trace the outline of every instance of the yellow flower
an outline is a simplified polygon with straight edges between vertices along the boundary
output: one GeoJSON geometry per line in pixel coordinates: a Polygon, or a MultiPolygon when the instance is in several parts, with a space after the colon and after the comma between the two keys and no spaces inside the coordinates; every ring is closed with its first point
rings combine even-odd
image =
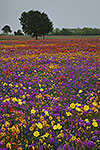
{"type": "Polygon", "coordinates": [[[61,137],[64,137],[64,133],[62,131],[60,134],[61,137]]]}
{"type": "Polygon", "coordinates": [[[79,93],[82,93],[82,90],[79,90],[79,93]]]}
{"type": "Polygon", "coordinates": [[[43,145],[46,145],[46,143],[45,141],[43,145]]]}
{"type": "Polygon", "coordinates": [[[1,130],[4,132],[6,129],[5,130],[4,126],[2,126],[1,130]]]}
{"type": "Polygon", "coordinates": [[[28,129],[31,131],[35,130],[34,129],[34,127],[32,126],[28,129]]]}
{"type": "Polygon", "coordinates": [[[19,134],[20,132],[19,128],[18,130],[17,128],[16,133],[19,134]]]}
{"type": "Polygon", "coordinates": [[[66,112],[67,117],[68,116],[72,115],[72,113],[68,112],[66,112]]]}
{"type": "Polygon", "coordinates": [[[21,74],[25,73],[23,72],[19,73],[21,74]]]}
{"type": "Polygon", "coordinates": [[[4,140],[1,140],[1,145],[3,145],[4,140]]]}
{"type": "Polygon", "coordinates": [[[36,147],[32,146],[32,150],[35,150],[35,148],[36,147]]]}
{"type": "Polygon", "coordinates": [[[27,97],[31,96],[29,95],[31,94],[26,94],[27,97]]]}
{"type": "Polygon", "coordinates": [[[10,124],[7,120],[5,123],[5,127],[9,127],[10,125],[10,124]]]}
{"type": "Polygon", "coordinates": [[[85,105],[83,109],[85,110],[83,111],[88,111],[89,110],[89,106],[87,105],[85,105]]]}
{"type": "Polygon", "coordinates": [[[57,127],[59,129],[63,128],[62,127],[58,122],[57,127]]]}
{"type": "Polygon", "coordinates": [[[34,131],[33,135],[36,137],[37,137],[41,134],[37,131],[34,131]]]}
{"type": "Polygon", "coordinates": [[[49,135],[49,133],[47,133],[43,135],[42,138],[48,137],[49,135]]]}
{"type": "Polygon", "coordinates": [[[77,112],[78,111],[80,111],[82,110],[78,107],[76,107],[77,112]]]}
{"type": "Polygon", "coordinates": [[[77,94],[78,97],[81,95],[77,94]]]}
{"type": "Polygon", "coordinates": [[[49,135],[49,133],[47,133],[46,132],[45,137],[48,137],[49,135]]]}
{"type": "Polygon", "coordinates": [[[18,149],[16,150],[22,150],[22,147],[18,147],[18,149]]]}
{"type": "Polygon", "coordinates": [[[88,124],[89,120],[89,119],[85,119],[85,120],[88,124]]]}
{"type": "Polygon", "coordinates": [[[59,135],[58,133],[57,138],[60,138],[60,134],[59,135]]]}
{"type": "Polygon", "coordinates": [[[18,85],[15,85],[15,87],[18,87],[18,85]]]}
{"type": "Polygon", "coordinates": [[[22,101],[19,101],[18,104],[21,105],[22,105],[22,101]]]}
{"type": "Polygon", "coordinates": [[[48,143],[48,147],[51,147],[50,143],[49,145],[48,143]]]}
{"type": "Polygon", "coordinates": [[[43,128],[43,125],[39,122],[37,125],[38,128],[41,129],[43,128]]]}
{"type": "Polygon", "coordinates": [[[100,90],[97,91],[99,94],[100,90]]]}
{"type": "Polygon", "coordinates": [[[96,122],[96,120],[95,119],[91,120],[96,122]]]}
{"type": "Polygon", "coordinates": [[[39,139],[40,143],[43,143],[43,140],[41,139],[39,139]]]}
{"type": "Polygon", "coordinates": [[[7,83],[4,83],[3,86],[7,85],[7,83]]]}
{"type": "Polygon", "coordinates": [[[12,126],[11,130],[12,132],[16,131],[16,130],[15,126],[12,126]]]}
{"type": "Polygon", "coordinates": [[[7,134],[5,132],[1,132],[0,135],[1,136],[3,137],[7,134]]]}
{"type": "Polygon", "coordinates": [[[43,126],[47,125],[47,121],[45,119],[43,122],[43,126]]]}
{"type": "Polygon", "coordinates": [[[45,90],[42,88],[39,90],[42,92],[45,90]]]}
{"type": "Polygon", "coordinates": [[[42,98],[41,92],[39,95],[36,95],[36,98],[42,98]]]}
{"type": "Polygon", "coordinates": [[[23,95],[23,98],[25,98],[25,95],[23,95]]]}
{"type": "Polygon", "coordinates": [[[51,122],[51,125],[54,125],[55,121],[53,119],[51,122]]]}
{"type": "Polygon", "coordinates": [[[26,89],[26,87],[23,87],[23,89],[26,89]]]}
{"type": "Polygon", "coordinates": [[[71,140],[73,141],[77,138],[75,136],[72,136],[71,140]]]}
{"type": "Polygon", "coordinates": [[[41,88],[41,84],[39,84],[40,89],[41,88]]]}
{"type": "Polygon", "coordinates": [[[23,100],[19,99],[18,98],[18,102],[21,102],[23,100]]]}
{"type": "Polygon", "coordinates": [[[49,116],[49,120],[52,120],[53,119],[52,116],[49,116]]]}
{"type": "Polygon", "coordinates": [[[41,114],[40,119],[41,122],[42,120],[43,122],[44,118],[41,114]]]}
{"type": "Polygon", "coordinates": [[[23,86],[21,83],[20,86],[23,86]]]}
{"type": "Polygon", "coordinates": [[[48,111],[43,112],[45,113],[45,115],[49,116],[49,115],[48,111]]]}
{"type": "Polygon", "coordinates": [[[92,96],[93,96],[93,93],[89,94],[92,96]]]}
{"type": "Polygon", "coordinates": [[[82,105],[78,103],[76,103],[75,106],[77,106],[77,107],[82,105]]]}
{"type": "Polygon", "coordinates": [[[62,140],[60,139],[57,140],[61,143],[62,140]]]}
{"type": "Polygon", "coordinates": [[[55,124],[53,127],[54,130],[57,130],[58,128],[57,124],[56,126],[55,124]]]}
{"type": "Polygon", "coordinates": [[[98,127],[98,125],[96,121],[93,121],[92,125],[95,127],[98,127]]]}
{"type": "Polygon", "coordinates": [[[25,144],[26,149],[28,146],[28,144],[25,144]]]}
{"type": "Polygon", "coordinates": [[[24,104],[27,102],[23,101],[23,105],[24,104]]]}
{"type": "Polygon", "coordinates": [[[94,112],[98,112],[98,109],[94,109],[94,112]]]}
{"type": "Polygon", "coordinates": [[[12,87],[14,85],[10,84],[8,85],[12,87]]]}
{"type": "Polygon", "coordinates": [[[93,104],[93,106],[97,106],[99,104],[95,101],[91,104],[93,104]]]}
{"type": "Polygon", "coordinates": [[[12,144],[8,143],[6,144],[6,148],[7,148],[11,149],[11,145],[12,144]]]}
{"type": "Polygon", "coordinates": [[[15,102],[16,101],[17,102],[18,101],[16,97],[12,98],[12,101],[15,102]]]}
{"type": "Polygon", "coordinates": [[[75,104],[73,103],[71,103],[70,106],[73,110],[75,108],[75,104]]]}
{"type": "Polygon", "coordinates": [[[34,110],[34,107],[31,111],[32,114],[35,114],[36,110],[34,110]]]}

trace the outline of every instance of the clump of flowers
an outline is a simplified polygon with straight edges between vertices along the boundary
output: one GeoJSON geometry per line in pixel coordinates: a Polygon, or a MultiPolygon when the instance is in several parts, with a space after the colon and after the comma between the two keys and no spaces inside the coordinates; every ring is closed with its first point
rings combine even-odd
{"type": "Polygon", "coordinates": [[[100,39],[96,38],[82,39],[75,38],[71,39],[40,40],[37,41],[33,40],[14,40],[11,36],[11,40],[0,40],[0,149],[17,150],[47,150],[51,149],[56,150],[61,150],[65,149],[70,150],[91,149],[99,149],[100,147],[100,102],[100,39]]]}

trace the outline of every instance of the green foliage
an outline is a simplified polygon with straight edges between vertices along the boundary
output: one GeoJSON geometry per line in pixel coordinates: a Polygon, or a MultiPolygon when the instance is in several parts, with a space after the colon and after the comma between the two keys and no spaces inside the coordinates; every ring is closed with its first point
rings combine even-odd
{"type": "Polygon", "coordinates": [[[86,27],[82,29],[80,34],[83,35],[100,35],[100,29],[94,28],[95,29],[91,28],[86,28],[86,27]]]}
{"type": "Polygon", "coordinates": [[[61,30],[58,28],[54,29],[52,34],[55,35],[86,35],[84,36],[91,35],[100,35],[100,29],[96,28],[89,28],[83,27],[85,28],[80,29],[82,28],[78,28],[72,29],[62,28],[61,30]]]}
{"type": "Polygon", "coordinates": [[[7,34],[12,32],[10,26],[6,25],[2,28],[2,31],[7,34]]]}
{"type": "Polygon", "coordinates": [[[14,35],[17,36],[17,35],[20,36],[24,36],[24,35],[21,31],[21,30],[16,31],[18,32],[14,31],[14,35]]]}
{"type": "Polygon", "coordinates": [[[45,12],[42,13],[38,11],[30,10],[31,11],[25,12],[22,13],[20,18],[19,19],[22,26],[22,28],[25,34],[30,35],[33,37],[36,37],[36,40],[38,36],[43,36],[43,37],[47,34],[53,30],[53,25],[49,18],[48,18],[47,14],[43,13],[45,12]]]}
{"type": "Polygon", "coordinates": [[[71,31],[69,29],[63,28],[62,29],[60,32],[61,35],[71,35],[71,31]]]}
{"type": "Polygon", "coordinates": [[[55,28],[53,31],[53,34],[58,35],[60,35],[60,29],[59,28],[55,28]]]}

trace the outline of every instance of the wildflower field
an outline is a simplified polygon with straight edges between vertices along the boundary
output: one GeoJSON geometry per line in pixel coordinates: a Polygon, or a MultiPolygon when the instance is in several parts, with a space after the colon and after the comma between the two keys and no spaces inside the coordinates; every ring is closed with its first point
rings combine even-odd
{"type": "Polygon", "coordinates": [[[60,39],[38,40],[37,41],[33,39],[29,40],[25,40],[20,38],[19,40],[12,37],[3,39],[0,36],[0,106],[0,150],[50,150],[100,150],[100,38],[80,38],[60,39]]]}

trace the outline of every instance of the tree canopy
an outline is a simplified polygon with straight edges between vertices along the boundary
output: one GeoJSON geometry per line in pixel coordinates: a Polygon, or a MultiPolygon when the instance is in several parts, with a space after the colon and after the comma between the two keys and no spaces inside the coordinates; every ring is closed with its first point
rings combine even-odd
{"type": "Polygon", "coordinates": [[[36,37],[36,40],[38,36],[43,36],[43,37],[47,34],[53,30],[53,24],[50,20],[46,13],[32,10],[31,10],[27,12],[24,12],[22,13],[20,18],[19,19],[22,26],[23,32],[28,35],[31,35],[32,37],[36,37]]]}
{"type": "Polygon", "coordinates": [[[9,25],[5,25],[2,29],[3,32],[6,33],[11,33],[12,31],[10,26],[9,25]]]}

